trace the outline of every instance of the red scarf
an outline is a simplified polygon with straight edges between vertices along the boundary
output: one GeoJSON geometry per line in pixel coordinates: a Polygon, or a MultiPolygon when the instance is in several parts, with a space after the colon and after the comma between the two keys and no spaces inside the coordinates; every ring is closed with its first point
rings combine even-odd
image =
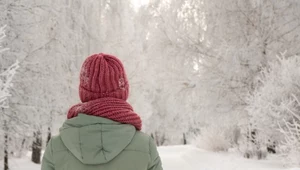
{"type": "Polygon", "coordinates": [[[142,124],[142,122],[140,118],[133,110],[132,106],[124,100],[110,97],[106,97],[108,98],[101,98],[87,102],[83,103],[80,103],[71,107],[68,113],[67,118],[70,119],[77,116],[79,113],[101,117],[113,120],[114,121],[126,124],[130,124],[134,126],[137,130],[141,130],[142,124]]]}

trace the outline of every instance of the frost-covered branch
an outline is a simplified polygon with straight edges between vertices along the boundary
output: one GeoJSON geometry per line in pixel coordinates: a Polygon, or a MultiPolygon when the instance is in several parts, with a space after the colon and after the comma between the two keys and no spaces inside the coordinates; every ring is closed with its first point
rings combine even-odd
{"type": "MultiPolygon", "coordinates": [[[[4,27],[0,27],[0,42],[1,44],[3,40],[6,36],[5,31],[5,27],[7,26],[2,26],[4,27]]],[[[0,53],[5,51],[9,49],[7,48],[2,48],[2,46],[0,46],[0,53]]]]}
{"type": "Polygon", "coordinates": [[[279,123],[280,131],[283,135],[284,133],[285,140],[282,145],[288,154],[286,155],[289,162],[298,165],[300,165],[300,158],[299,160],[300,154],[300,119],[296,118],[291,121],[291,122],[284,120],[284,126],[280,126],[280,124],[279,123]]]}
{"type": "MultiPolygon", "coordinates": [[[[12,86],[12,82],[13,78],[16,73],[16,71],[19,67],[19,63],[17,60],[14,64],[7,68],[4,72],[0,73],[0,108],[7,108],[7,104],[6,102],[8,96],[9,98],[10,94],[9,90],[12,86]]],[[[5,26],[0,28],[0,43],[2,42],[5,37],[5,33],[4,30],[5,26]]],[[[7,48],[3,48],[3,49],[0,49],[0,53],[8,49],[7,48]]],[[[1,45],[0,47],[1,48],[1,45]]]]}
{"type": "Polygon", "coordinates": [[[16,71],[19,67],[19,62],[17,61],[12,65],[5,71],[1,73],[0,74],[0,106],[1,108],[5,108],[7,107],[7,103],[5,102],[7,98],[8,96],[9,98],[10,94],[9,90],[12,86],[12,82],[13,78],[16,73],[16,71]]]}

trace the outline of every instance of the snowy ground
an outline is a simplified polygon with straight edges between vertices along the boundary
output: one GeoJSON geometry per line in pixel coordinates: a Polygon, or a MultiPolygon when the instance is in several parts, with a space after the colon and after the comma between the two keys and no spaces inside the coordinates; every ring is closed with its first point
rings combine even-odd
{"type": "MultiPolygon", "coordinates": [[[[246,159],[235,153],[216,153],[198,149],[194,147],[190,146],[173,146],[171,147],[163,147],[159,148],[160,154],[161,155],[165,170],[291,170],[293,169],[285,168],[283,162],[279,161],[277,157],[272,157],[267,160],[254,160],[246,159]]],[[[295,170],[300,170],[300,168],[292,168],[295,170]]]]}
{"type": "MultiPolygon", "coordinates": [[[[271,157],[267,160],[251,160],[242,158],[241,156],[233,153],[215,153],[202,150],[196,148],[192,146],[170,146],[166,147],[160,147],[159,150],[162,159],[164,170],[300,170],[300,168],[285,168],[282,162],[276,157],[271,157]]],[[[30,158],[28,157],[21,159],[16,159],[10,160],[11,170],[39,170],[41,165],[36,165],[30,162],[30,158]]]]}

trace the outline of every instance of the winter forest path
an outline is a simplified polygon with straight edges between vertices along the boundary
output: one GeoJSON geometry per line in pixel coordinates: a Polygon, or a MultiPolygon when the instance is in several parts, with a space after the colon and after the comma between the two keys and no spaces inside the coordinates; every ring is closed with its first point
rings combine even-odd
{"type": "MultiPolygon", "coordinates": [[[[279,157],[274,156],[270,157],[266,160],[253,160],[245,159],[241,156],[235,153],[216,153],[198,149],[192,146],[187,145],[183,146],[172,146],[160,147],[158,148],[163,164],[165,170],[300,170],[300,168],[296,168],[290,169],[284,167],[284,163],[280,161],[279,157]]],[[[40,165],[37,165],[30,162],[30,153],[27,156],[21,159],[14,159],[10,160],[11,170],[40,170],[40,165]]],[[[0,170],[4,168],[0,166],[0,170]]]]}

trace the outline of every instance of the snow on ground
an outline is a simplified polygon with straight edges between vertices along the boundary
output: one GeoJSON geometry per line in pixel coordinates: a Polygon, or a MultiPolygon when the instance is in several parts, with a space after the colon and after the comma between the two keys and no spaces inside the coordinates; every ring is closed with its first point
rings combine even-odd
{"type": "MultiPolygon", "coordinates": [[[[288,168],[285,168],[283,162],[278,159],[278,157],[272,157],[267,160],[262,160],[246,159],[239,155],[235,153],[216,153],[198,149],[192,146],[174,146],[170,147],[160,147],[159,149],[163,164],[165,170],[288,170],[288,168]]],[[[300,170],[300,168],[296,168],[295,170],[300,170]]]]}
{"type": "MultiPolygon", "coordinates": [[[[300,168],[296,168],[288,169],[290,168],[285,168],[283,163],[276,156],[270,157],[266,160],[252,160],[246,159],[235,153],[216,153],[198,149],[192,146],[168,146],[164,147],[159,147],[159,150],[162,161],[163,162],[164,170],[300,170],[300,168]]],[[[28,155],[22,159],[14,159],[10,160],[11,170],[40,170],[40,165],[37,165],[30,162],[30,155],[28,155]]],[[[2,169],[1,165],[0,169],[2,169]]]]}

